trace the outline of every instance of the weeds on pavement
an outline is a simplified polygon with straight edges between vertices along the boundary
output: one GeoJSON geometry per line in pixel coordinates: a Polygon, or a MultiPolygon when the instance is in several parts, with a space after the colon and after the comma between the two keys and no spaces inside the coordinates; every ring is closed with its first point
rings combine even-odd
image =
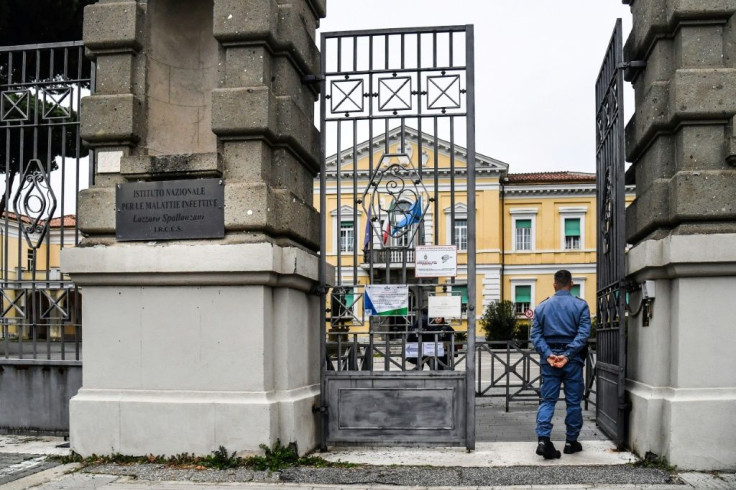
{"type": "Polygon", "coordinates": [[[672,473],[676,471],[676,466],[670,465],[668,461],[665,457],[661,457],[651,452],[647,452],[644,457],[640,460],[633,463],[633,467],[650,468],[658,469],[672,473]]]}
{"type": "Polygon", "coordinates": [[[342,462],[332,463],[318,456],[311,456],[299,457],[295,442],[284,447],[278,439],[272,448],[264,444],[259,446],[264,452],[263,456],[238,457],[235,452],[231,453],[222,445],[208,456],[197,456],[187,453],[182,453],[169,457],[152,455],[144,456],[130,456],[119,454],[115,454],[104,456],[93,455],[85,458],[73,452],[68,456],[51,458],[63,464],[72,463],[79,463],[85,466],[96,466],[109,464],[122,465],[147,464],[156,464],[179,469],[212,469],[223,470],[237,468],[247,468],[257,471],[278,471],[289,467],[304,466],[321,468],[326,467],[352,467],[357,465],[342,462]]]}

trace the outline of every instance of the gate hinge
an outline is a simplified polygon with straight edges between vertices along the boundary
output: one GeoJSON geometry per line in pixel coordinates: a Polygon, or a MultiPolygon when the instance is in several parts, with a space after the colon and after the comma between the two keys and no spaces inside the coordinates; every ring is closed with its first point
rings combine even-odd
{"type": "Polygon", "coordinates": [[[310,288],[309,293],[310,295],[319,296],[326,295],[329,290],[329,288],[325,286],[322,286],[318,284],[315,284],[310,288]]]}
{"type": "Polygon", "coordinates": [[[328,405],[324,405],[318,406],[320,405],[314,405],[312,408],[312,412],[315,413],[319,413],[324,414],[328,413],[328,405]]]}
{"type": "Polygon", "coordinates": [[[310,85],[311,84],[317,84],[321,83],[326,80],[323,76],[313,75],[309,74],[311,75],[304,75],[302,78],[302,83],[310,85]]]}
{"type": "Polygon", "coordinates": [[[626,280],[621,281],[621,286],[628,292],[632,292],[637,291],[641,289],[641,284],[633,280],[628,279],[624,279],[626,280]]]}
{"type": "Polygon", "coordinates": [[[646,61],[642,60],[635,60],[637,61],[623,62],[618,64],[616,68],[619,69],[640,69],[646,67],[646,61]]]}
{"type": "Polygon", "coordinates": [[[617,69],[624,70],[624,81],[630,82],[634,80],[641,69],[646,68],[647,62],[643,60],[634,60],[636,61],[625,62],[619,63],[616,67],[617,69]]]}

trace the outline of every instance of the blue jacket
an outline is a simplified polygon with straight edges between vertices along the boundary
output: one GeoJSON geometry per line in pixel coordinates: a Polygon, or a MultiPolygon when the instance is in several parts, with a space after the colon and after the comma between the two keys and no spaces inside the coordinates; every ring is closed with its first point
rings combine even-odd
{"type": "Polygon", "coordinates": [[[543,301],[536,307],[532,326],[531,341],[544,360],[554,353],[548,344],[568,344],[562,354],[571,360],[584,348],[590,335],[591,325],[589,307],[585,301],[577,297],[572,296],[568,290],[559,290],[551,297],[543,301]]]}

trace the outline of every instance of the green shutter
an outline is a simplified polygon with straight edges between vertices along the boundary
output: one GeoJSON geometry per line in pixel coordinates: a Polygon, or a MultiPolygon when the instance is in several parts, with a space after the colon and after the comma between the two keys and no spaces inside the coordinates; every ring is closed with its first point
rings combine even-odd
{"type": "Polygon", "coordinates": [[[516,220],[516,228],[519,229],[531,229],[531,220],[527,219],[523,219],[525,220],[516,220]]]}
{"type": "Polygon", "coordinates": [[[565,236],[580,236],[580,219],[578,218],[565,219],[565,236]]]}
{"type": "Polygon", "coordinates": [[[350,309],[352,309],[356,300],[352,288],[349,288],[345,295],[345,306],[350,309]]]}
{"type": "Polygon", "coordinates": [[[580,285],[574,285],[571,290],[570,292],[572,296],[580,296],[580,285]]]}
{"type": "Polygon", "coordinates": [[[354,228],[354,222],[352,221],[342,221],[341,224],[341,228],[354,228]]]}
{"type": "Polygon", "coordinates": [[[515,286],[515,303],[531,303],[531,286],[515,286]]]}
{"type": "Polygon", "coordinates": [[[467,286],[453,286],[452,289],[453,292],[460,292],[461,294],[461,303],[465,305],[469,304],[468,303],[468,290],[467,286]]]}

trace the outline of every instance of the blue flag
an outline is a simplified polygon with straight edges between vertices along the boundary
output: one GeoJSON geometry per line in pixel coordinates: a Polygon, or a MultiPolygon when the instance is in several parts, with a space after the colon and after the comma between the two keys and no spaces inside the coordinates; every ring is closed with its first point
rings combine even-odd
{"type": "Polygon", "coordinates": [[[422,207],[422,197],[420,196],[412,205],[409,209],[397,222],[394,227],[393,232],[394,235],[400,231],[401,229],[406,228],[414,224],[419,223],[422,217],[423,212],[422,207]]]}

